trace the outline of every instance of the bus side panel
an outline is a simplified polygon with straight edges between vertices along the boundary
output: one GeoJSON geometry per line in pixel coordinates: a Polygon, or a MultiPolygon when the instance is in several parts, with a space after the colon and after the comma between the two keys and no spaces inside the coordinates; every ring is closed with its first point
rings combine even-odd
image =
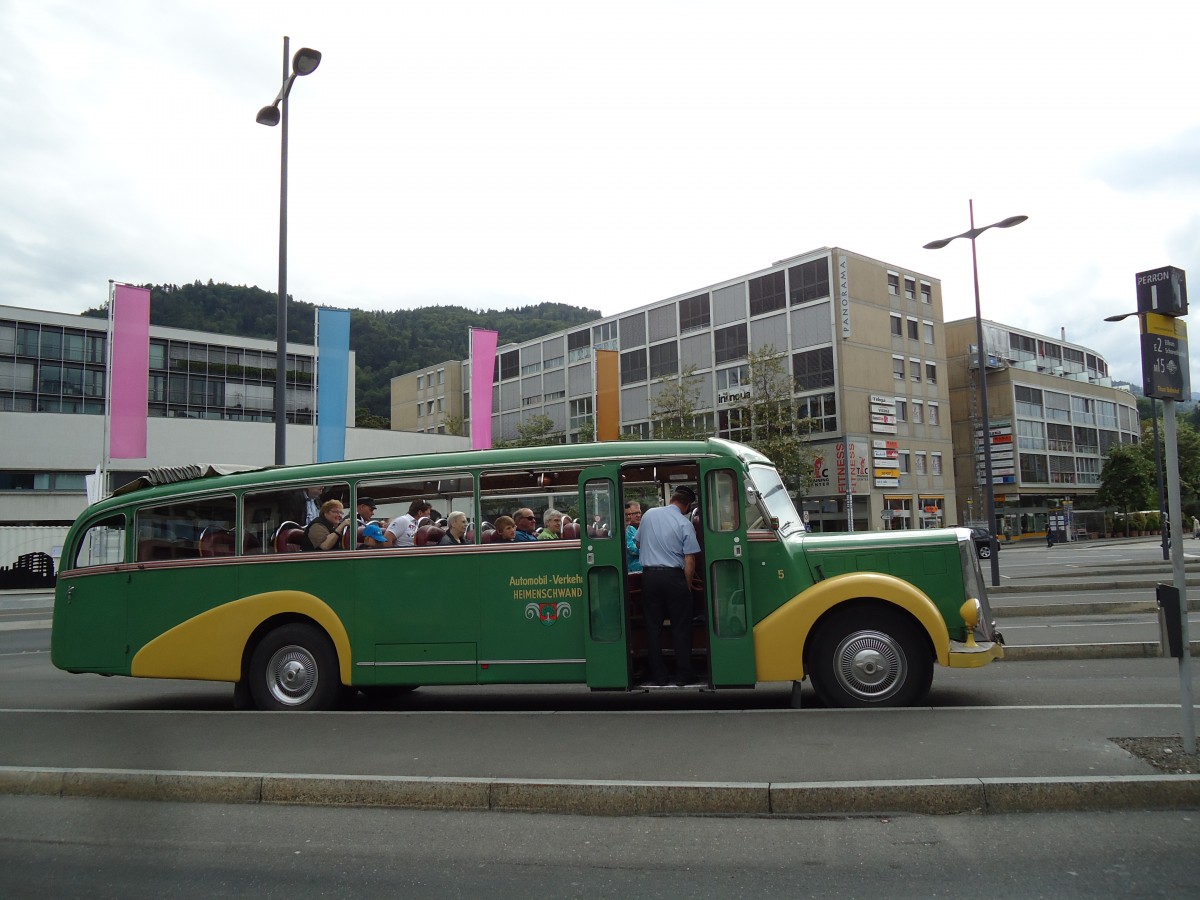
{"type": "Polygon", "coordinates": [[[479,683],[577,683],[585,680],[584,631],[587,625],[587,610],[577,545],[562,548],[548,542],[487,545],[479,548],[469,561],[477,575],[480,603],[479,683]]]}
{"type": "Polygon", "coordinates": [[[129,627],[130,662],[141,648],[169,630],[214,608],[236,600],[243,596],[240,585],[240,573],[246,566],[197,563],[151,564],[128,571],[129,627]]]}
{"type": "Polygon", "coordinates": [[[69,671],[114,674],[129,674],[130,657],[127,653],[127,583],[129,572],[105,571],[94,569],[72,576],[60,576],[57,582],[51,644],[52,662],[58,668],[69,671]]]}
{"type": "Polygon", "coordinates": [[[353,684],[366,685],[474,684],[477,680],[476,665],[480,636],[479,557],[475,548],[418,547],[401,549],[358,550],[339,554],[348,563],[337,589],[346,595],[347,605],[355,610],[348,626],[353,650],[353,684]]]}

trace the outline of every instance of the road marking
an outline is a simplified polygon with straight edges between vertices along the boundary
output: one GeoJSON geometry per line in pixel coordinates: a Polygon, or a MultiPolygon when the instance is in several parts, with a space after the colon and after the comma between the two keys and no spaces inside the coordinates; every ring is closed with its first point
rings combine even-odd
{"type": "Polygon", "coordinates": [[[5,631],[34,630],[39,629],[50,629],[52,625],[52,619],[44,619],[42,620],[35,620],[12,622],[0,623],[0,632],[5,631]]]}

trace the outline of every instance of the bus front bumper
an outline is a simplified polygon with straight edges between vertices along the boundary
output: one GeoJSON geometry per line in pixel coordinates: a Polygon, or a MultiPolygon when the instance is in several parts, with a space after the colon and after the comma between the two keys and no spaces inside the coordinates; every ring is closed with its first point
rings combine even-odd
{"type": "Polygon", "coordinates": [[[951,640],[948,658],[948,668],[976,668],[984,666],[995,660],[1004,659],[1004,652],[1003,643],[998,640],[994,642],[978,642],[973,646],[969,646],[963,642],[951,640]]]}

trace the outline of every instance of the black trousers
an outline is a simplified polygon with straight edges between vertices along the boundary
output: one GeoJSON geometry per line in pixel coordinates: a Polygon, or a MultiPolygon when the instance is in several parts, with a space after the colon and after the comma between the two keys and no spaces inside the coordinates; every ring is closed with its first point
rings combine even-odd
{"type": "Polygon", "coordinates": [[[692,683],[695,679],[691,664],[692,642],[692,593],[682,569],[643,569],[641,590],[647,642],[648,676],[651,680],[666,680],[668,676],[663,658],[661,641],[664,621],[668,617],[671,622],[671,633],[676,665],[675,680],[681,683],[692,683]]]}

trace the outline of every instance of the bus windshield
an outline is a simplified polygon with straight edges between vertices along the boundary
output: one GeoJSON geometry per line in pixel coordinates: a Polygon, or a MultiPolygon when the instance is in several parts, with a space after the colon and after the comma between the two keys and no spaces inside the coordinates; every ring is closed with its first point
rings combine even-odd
{"type": "Polygon", "coordinates": [[[781,535],[786,535],[795,530],[803,530],[800,522],[800,518],[777,472],[773,467],[760,465],[750,465],[749,475],[754,487],[771,517],[778,520],[778,530],[781,535]]]}

